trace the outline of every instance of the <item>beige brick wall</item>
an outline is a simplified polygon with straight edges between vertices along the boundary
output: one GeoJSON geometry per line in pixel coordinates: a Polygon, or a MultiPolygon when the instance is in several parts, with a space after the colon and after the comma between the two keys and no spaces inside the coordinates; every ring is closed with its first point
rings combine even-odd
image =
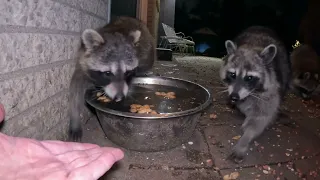
{"type": "MultiPolygon", "coordinates": [[[[4,133],[15,136],[28,137],[39,139],[62,139],[66,137],[69,118],[68,117],[68,89],[69,83],[74,67],[74,62],[75,54],[79,45],[81,32],[86,28],[96,28],[107,23],[108,0],[25,0],[21,1],[15,0],[0,0],[0,103],[4,104],[7,113],[5,122],[1,130],[4,133]]],[[[83,116],[85,121],[88,117],[88,112],[84,112],[83,116]]]]}

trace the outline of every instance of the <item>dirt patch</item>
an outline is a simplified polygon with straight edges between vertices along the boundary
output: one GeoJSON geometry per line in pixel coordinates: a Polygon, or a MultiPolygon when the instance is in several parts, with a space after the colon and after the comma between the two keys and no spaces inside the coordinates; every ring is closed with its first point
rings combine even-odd
{"type": "Polygon", "coordinates": [[[186,156],[189,161],[194,163],[201,164],[199,163],[204,163],[206,159],[210,159],[210,154],[201,152],[200,151],[191,149],[192,150],[186,150],[186,156]]]}

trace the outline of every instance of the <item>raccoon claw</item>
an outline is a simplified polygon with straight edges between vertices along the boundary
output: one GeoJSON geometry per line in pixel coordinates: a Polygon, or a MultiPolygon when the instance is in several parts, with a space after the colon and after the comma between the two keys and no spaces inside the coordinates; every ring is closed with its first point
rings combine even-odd
{"type": "Polygon", "coordinates": [[[238,164],[242,163],[244,159],[243,156],[239,155],[238,155],[234,152],[230,154],[227,158],[227,160],[232,161],[238,164]]]}
{"type": "Polygon", "coordinates": [[[302,93],[301,96],[303,100],[307,101],[311,99],[311,97],[309,95],[302,93]]]}
{"type": "Polygon", "coordinates": [[[82,136],[82,129],[76,129],[78,130],[72,129],[70,129],[69,132],[69,140],[75,142],[81,142],[82,136]]]}
{"type": "Polygon", "coordinates": [[[236,144],[234,148],[233,147],[232,152],[227,158],[227,159],[233,161],[238,164],[242,162],[243,162],[245,156],[248,148],[246,147],[242,147],[238,145],[240,144],[236,144]]]}

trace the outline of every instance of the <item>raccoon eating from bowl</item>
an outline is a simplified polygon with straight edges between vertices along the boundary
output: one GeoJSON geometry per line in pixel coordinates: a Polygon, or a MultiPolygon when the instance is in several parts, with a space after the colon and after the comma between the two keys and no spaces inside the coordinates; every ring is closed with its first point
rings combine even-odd
{"type": "Polygon", "coordinates": [[[302,98],[306,100],[310,99],[313,94],[319,85],[320,83],[320,60],[317,54],[313,48],[311,46],[306,44],[303,44],[298,47],[294,49],[290,56],[291,61],[292,65],[293,77],[293,87],[296,91],[302,98]]]}
{"type": "Polygon", "coordinates": [[[146,25],[139,20],[129,17],[119,17],[106,25],[98,29],[88,29],[84,30],[81,36],[81,45],[78,51],[76,66],[70,84],[70,110],[69,139],[72,141],[81,141],[82,135],[82,128],[80,115],[86,107],[84,96],[86,90],[91,87],[99,87],[110,100],[115,101],[121,101],[127,96],[130,86],[131,79],[135,76],[145,75],[152,67],[154,63],[156,55],[155,42],[146,25]]]}
{"type": "Polygon", "coordinates": [[[262,134],[267,127],[276,119],[280,105],[290,86],[292,73],[288,53],[284,45],[273,30],[260,26],[253,26],[248,28],[241,33],[233,40],[225,40],[225,47],[228,52],[220,69],[220,77],[227,87],[228,95],[228,101],[241,111],[246,116],[241,127],[243,134],[237,143],[233,148],[228,158],[238,163],[243,161],[246,154],[252,141],[262,134]]]}

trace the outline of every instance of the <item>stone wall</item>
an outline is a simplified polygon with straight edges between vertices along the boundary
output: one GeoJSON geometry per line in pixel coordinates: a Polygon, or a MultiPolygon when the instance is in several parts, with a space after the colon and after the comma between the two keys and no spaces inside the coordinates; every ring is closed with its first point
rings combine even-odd
{"type": "MultiPolygon", "coordinates": [[[[7,113],[5,122],[2,127],[1,131],[7,134],[15,136],[36,138],[37,139],[61,139],[65,138],[69,121],[68,114],[68,89],[69,83],[74,67],[74,58],[79,45],[81,32],[87,28],[95,28],[103,25],[108,22],[108,0],[0,0],[0,103],[4,104],[7,113]]],[[[85,121],[88,117],[87,111],[83,116],[85,121]]]]}

